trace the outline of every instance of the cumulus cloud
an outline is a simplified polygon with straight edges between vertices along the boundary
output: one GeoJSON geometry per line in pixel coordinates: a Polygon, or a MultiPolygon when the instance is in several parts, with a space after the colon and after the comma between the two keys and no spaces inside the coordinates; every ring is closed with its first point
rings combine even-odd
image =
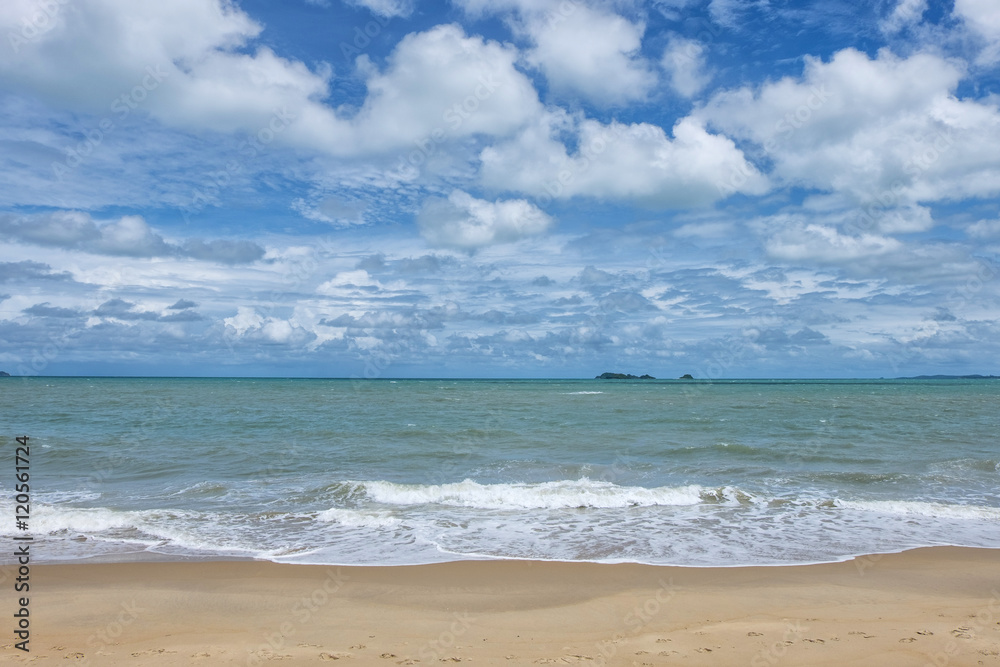
{"type": "Polygon", "coordinates": [[[656,74],[640,52],[645,25],[640,22],[632,22],[603,6],[557,0],[452,0],[468,13],[478,17],[490,13],[512,14],[511,27],[531,44],[523,57],[526,63],[544,75],[552,93],[563,99],[580,99],[602,106],[615,105],[645,98],[657,82],[656,74]]]}
{"type": "Polygon", "coordinates": [[[573,4],[574,10],[556,18],[549,14],[529,13],[525,19],[525,27],[534,45],[527,53],[525,60],[544,74],[552,90],[559,96],[581,97],[595,104],[620,104],[633,100],[642,100],[656,83],[656,75],[639,53],[644,29],[643,24],[630,22],[620,15],[591,8],[581,4],[573,4]]]}
{"type": "Polygon", "coordinates": [[[672,130],[672,138],[660,127],[646,123],[623,124],[616,122],[605,125],[589,118],[575,123],[557,114],[548,114],[542,123],[527,129],[513,140],[486,148],[481,153],[483,182],[490,187],[513,190],[538,197],[564,199],[579,196],[630,201],[653,207],[676,208],[709,204],[733,193],[762,194],[769,189],[768,180],[752,165],[730,138],[708,132],[700,122],[690,117],[681,119],[672,130]],[[572,155],[558,136],[566,132],[574,133],[578,150],[572,155]]]}
{"type": "Polygon", "coordinates": [[[418,217],[421,234],[434,246],[472,250],[500,243],[507,243],[546,232],[553,224],[552,218],[532,204],[524,200],[499,200],[492,202],[474,198],[465,192],[457,190],[451,193],[447,199],[432,199],[425,204],[418,217]]]}
{"type": "Polygon", "coordinates": [[[991,196],[1000,192],[1000,111],[995,102],[958,99],[953,95],[965,71],[960,63],[922,52],[902,59],[883,49],[874,59],[851,48],[836,53],[829,62],[807,57],[803,75],[763,84],[758,89],[743,88],[718,93],[696,114],[709,124],[733,136],[758,143],[775,164],[770,175],[783,184],[816,188],[846,197],[855,204],[876,204],[881,210],[923,202],[991,196]]]}
{"type": "Polygon", "coordinates": [[[687,39],[674,36],[665,48],[661,61],[661,65],[668,74],[671,85],[678,94],[688,98],[694,97],[705,88],[711,79],[711,75],[706,71],[705,54],[706,49],[704,45],[696,40],[687,39]]]}
{"type": "Polygon", "coordinates": [[[257,313],[255,308],[248,306],[239,306],[235,315],[223,319],[223,323],[226,329],[228,339],[235,339],[264,344],[274,344],[286,346],[302,346],[310,343],[316,339],[316,335],[302,327],[288,320],[270,316],[264,317],[257,313]]]}
{"type": "Polygon", "coordinates": [[[979,62],[989,65],[1000,61],[1000,6],[993,0],[955,0],[954,7],[954,14],[961,19],[969,31],[980,39],[983,44],[983,49],[979,57],[979,62]]]}
{"type": "MultiPolygon", "coordinates": [[[[168,126],[223,132],[242,131],[258,138],[343,156],[395,150],[419,140],[439,141],[444,137],[464,137],[479,133],[504,136],[538,111],[537,95],[529,80],[513,66],[519,54],[512,47],[466,35],[460,25],[444,25],[403,37],[380,72],[365,55],[357,61],[367,80],[368,96],[356,115],[345,115],[328,100],[332,67],[321,63],[312,70],[301,62],[281,57],[267,47],[254,45],[263,28],[229,0],[180,0],[166,5],[110,0],[81,0],[59,5],[54,27],[20,46],[0,62],[0,83],[10,90],[34,94],[58,106],[106,114],[110,106],[116,122],[134,113],[149,114],[168,126]]],[[[0,27],[14,28],[26,10],[21,2],[0,4],[0,27]]],[[[372,11],[398,15],[408,3],[367,1],[372,11]]]]}
{"type": "Polygon", "coordinates": [[[169,243],[149,226],[141,216],[127,216],[100,224],[87,213],[76,211],[57,211],[52,213],[18,216],[11,214],[0,214],[0,237],[15,242],[87,252],[102,255],[137,257],[163,257],[178,256],[228,264],[250,263],[263,257],[265,251],[254,242],[244,241],[188,239],[180,244],[169,243]]]}
{"type": "MultiPolygon", "coordinates": [[[[385,150],[422,142],[432,146],[448,137],[454,138],[480,134],[505,136],[538,114],[541,108],[535,90],[528,78],[514,67],[518,54],[514,48],[476,36],[468,37],[459,25],[449,24],[404,37],[390,56],[383,72],[372,71],[367,83],[369,94],[363,106],[351,123],[353,137],[336,139],[369,150],[385,150]]],[[[333,153],[340,149],[330,146],[333,153]]]]}

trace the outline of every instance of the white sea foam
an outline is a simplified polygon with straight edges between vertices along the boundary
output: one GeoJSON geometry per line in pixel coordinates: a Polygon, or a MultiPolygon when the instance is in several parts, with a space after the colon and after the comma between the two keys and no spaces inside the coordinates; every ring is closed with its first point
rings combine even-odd
{"type": "Polygon", "coordinates": [[[400,523],[399,519],[393,517],[387,512],[364,512],[350,509],[332,508],[319,513],[316,518],[320,521],[337,523],[344,526],[353,527],[367,527],[374,528],[393,527],[400,523]]]}
{"type": "Polygon", "coordinates": [[[115,511],[104,508],[65,508],[36,504],[32,513],[30,525],[33,532],[45,534],[53,534],[62,531],[85,534],[91,534],[116,529],[137,527],[139,512],[115,511]]]}
{"type": "Polygon", "coordinates": [[[836,499],[833,502],[836,507],[895,515],[915,515],[938,518],[980,520],[985,519],[1000,520],[1000,508],[981,506],[962,505],[912,501],[855,501],[836,499]]]}
{"type": "Polygon", "coordinates": [[[590,395],[603,394],[603,391],[578,391],[574,392],[562,392],[566,395],[590,395]]]}
{"type": "Polygon", "coordinates": [[[609,482],[584,479],[539,483],[509,483],[483,484],[467,479],[458,483],[437,485],[401,484],[384,481],[356,482],[370,499],[382,503],[396,505],[440,505],[486,509],[614,508],[640,506],[673,506],[694,505],[701,502],[703,487],[696,485],[651,488],[619,486],[609,482]]]}

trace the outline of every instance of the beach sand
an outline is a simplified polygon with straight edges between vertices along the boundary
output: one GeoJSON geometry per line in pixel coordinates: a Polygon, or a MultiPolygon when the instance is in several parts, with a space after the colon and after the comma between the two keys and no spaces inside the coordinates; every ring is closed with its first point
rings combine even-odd
{"type": "MultiPolygon", "coordinates": [[[[938,547],[830,564],[778,567],[694,568],[517,561],[472,561],[407,567],[326,567],[236,561],[43,565],[31,566],[29,654],[13,648],[14,639],[5,639],[0,662],[43,664],[215,665],[304,664],[372,665],[466,663],[474,665],[567,664],[598,665],[828,665],[847,666],[1000,665],[1000,551],[938,547]]],[[[4,617],[16,610],[12,594],[4,592],[4,617]]]]}

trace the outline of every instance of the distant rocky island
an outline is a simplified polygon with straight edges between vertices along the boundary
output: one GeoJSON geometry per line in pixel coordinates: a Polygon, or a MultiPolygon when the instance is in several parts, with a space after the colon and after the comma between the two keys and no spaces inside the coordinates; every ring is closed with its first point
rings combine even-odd
{"type": "Polygon", "coordinates": [[[624,379],[631,380],[635,379],[648,380],[655,380],[656,378],[650,375],[646,374],[639,376],[631,374],[605,372],[600,375],[595,377],[595,379],[601,379],[605,380],[610,379],[624,379]]]}
{"type": "Polygon", "coordinates": [[[0,377],[11,377],[11,374],[5,371],[0,371],[0,377]]]}

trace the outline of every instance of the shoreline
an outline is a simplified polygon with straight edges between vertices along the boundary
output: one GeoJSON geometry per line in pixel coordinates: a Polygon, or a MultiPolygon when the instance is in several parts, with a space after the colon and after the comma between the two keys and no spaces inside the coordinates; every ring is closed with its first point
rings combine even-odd
{"type": "MultiPolygon", "coordinates": [[[[940,544],[908,547],[884,552],[849,554],[834,559],[803,562],[765,563],[756,563],[729,565],[713,564],[706,565],[671,563],[653,563],[628,560],[603,561],[599,560],[574,560],[496,556],[475,554],[454,554],[454,559],[412,563],[331,563],[300,561],[285,561],[249,556],[214,554],[210,555],[168,554],[152,551],[141,551],[106,554],[85,558],[70,559],[32,560],[34,566],[56,566],[73,565],[77,566],[146,563],[214,563],[223,562],[264,563],[308,567],[377,568],[397,568],[439,566],[454,563],[479,562],[506,562],[605,565],[615,566],[628,565],[659,568],[700,569],[784,568],[829,565],[867,559],[879,559],[886,556],[931,549],[948,549],[994,551],[1000,559],[1000,547],[963,545],[959,544],[940,544]]],[[[17,563],[0,559],[0,568],[9,567],[17,563]]]]}
{"type": "MultiPolygon", "coordinates": [[[[814,665],[1000,665],[1000,550],[965,547],[927,547],[891,554],[874,554],[834,563],[777,566],[701,567],[507,560],[473,560],[405,566],[322,566],[240,560],[144,561],[125,563],[32,564],[30,653],[25,654],[6,641],[2,651],[13,660],[57,664],[68,658],[83,664],[191,664],[256,665],[278,658],[289,664],[429,664],[471,661],[478,665],[569,664],[814,665]]],[[[14,613],[12,599],[2,613],[14,613]]]]}

